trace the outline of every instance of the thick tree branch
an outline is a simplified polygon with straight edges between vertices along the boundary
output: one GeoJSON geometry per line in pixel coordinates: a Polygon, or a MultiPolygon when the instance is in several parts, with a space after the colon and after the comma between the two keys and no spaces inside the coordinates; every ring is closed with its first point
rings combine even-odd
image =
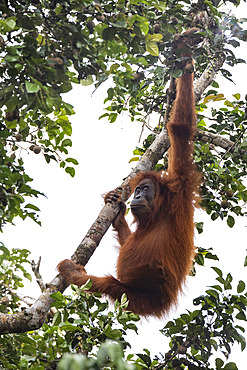
{"type": "Polygon", "coordinates": [[[194,85],[195,102],[196,101],[197,103],[200,99],[203,93],[206,89],[212,82],[214,79],[216,75],[223,65],[225,60],[225,56],[223,52],[215,56],[210,60],[208,65],[204,72],[203,72],[201,76],[196,82],[194,85]]]}
{"type": "Polygon", "coordinates": [[[216,146],[218,146],[222,148],[227,152],[233,153],[237,149],[238,153],[242,156],[246,154],[247,153],[245,149],[236,148],[236,143],[223,137],[219,135],[216,135],[212,133],[201,130],[197,130],[196,137],[199,140],[206,143],[211,143],[216,146]]]}

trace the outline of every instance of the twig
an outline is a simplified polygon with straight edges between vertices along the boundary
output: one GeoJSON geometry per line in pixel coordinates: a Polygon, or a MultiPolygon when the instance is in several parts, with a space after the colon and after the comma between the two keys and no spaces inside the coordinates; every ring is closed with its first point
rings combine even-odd
{"type": "Polygon", "coordinates": [[[46,288],[41,275],[39,271],[41,262],[41,255],[38,260],[37,265],[33,259],[31,262],[32,270],[35,276],[37,282],[41,290],[41,292],[45,291],[46,288]]]}

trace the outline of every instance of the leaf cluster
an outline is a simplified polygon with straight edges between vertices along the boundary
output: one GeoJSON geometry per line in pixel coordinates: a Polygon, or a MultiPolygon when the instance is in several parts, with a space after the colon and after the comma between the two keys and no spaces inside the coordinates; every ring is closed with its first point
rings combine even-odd
{"type": "Polygon", "coordinates": [[[246,321],[246,315],[247,295],[245,291],[245,285],[243,281],[239,281],[237,288],[237,294],[231,294],[232,284],[232,276],[228,273],[225,279],[220,269],[213,267],[217,275],[216,281],[220,284],[210,287],[205,294],[193,300],[194,305],[199,307],[194,311],[188,311],[177,319],[173,321],[169,321],[162,330],[163,334],[171,339],[170,344],[170,350],[166,355],[165,362],[169,368],[173,368],[175,358],[179,366],[185,364],[190,369],[199,369],[206,366],[207,369],[213,369],[209,358],[221,352],[225,358],[216,358],[216,369],[237,369],[236,363],[225,363],[231,351],[232,344],[236,341],[241,345],[242,352],[246,346],[246,342],[243,334],[245,329],[239,325],[239,321],[246,321]],[[181,352],[181,346],[185,348],[181,352]]]}
{"type": "Polygon", "coordinates": [[[1,251],[0,260],[0,277],[1,281],[0,292],[0,313],[14,313],[20,310],[21,301],[19,297],[16,293],[16,291],[24,286],[24,279],[31,281],[31,276],[26,267],[26,265],[30,264],[28,257],[30,253],[27,249],[20,249],[14,248],[11,252],[0,242],[0,253],[1,251]]]}
{"type": "Polygon", "coordinates": [[[247,214],[244,205],[247,200],[247,192],[244,180],[246,176],[247,172],[246,130],[247,130],[246,100],[242,100],[239,94],[234,95],[235,100],[231,102],[225,99],[224,95],[215,93],[213,95],[211,90],[200,106],[198,127],[206,132],[216,135],[220,138],[230,140],[227,149],[223,148],[218,144],[210,143],[210,138],[208,143],[200,142],[195,142],[195,161],[199,170],[203,173],[204,181],[201,191],[202,206],[211,217],[212,221],[218,218],[227,219],[228,227],[233,227],[235,222],[233,215],[241,216],[247,214]],[[224,101],[224,106],[218,109],[212,108],[212,117],[208,123],[203,111],[207,108],[206,104],[211,100],[215,102],[220,100],[224,101]]]}

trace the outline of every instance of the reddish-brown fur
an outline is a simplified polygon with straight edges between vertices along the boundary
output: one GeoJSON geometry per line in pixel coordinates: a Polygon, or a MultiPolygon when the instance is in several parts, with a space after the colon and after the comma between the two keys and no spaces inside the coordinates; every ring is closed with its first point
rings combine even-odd
{"type": "Polygon", "coordinates": [[[193,242],[194,226],[193,218],[195,197],[199,183],[199,176],[195,169],[192,156],[193,146],[193,136],[196,124],[195,105],[193,91],[193,75],[186,73],[177,81],[177,95],[174,103],[170,120],[167,125],[171,146],[169,150],[169,160],[168,173],[159,173],[155,172],[141,173],[132,181],[132,189],[144,179],[149,178],[155,183],[155,198],[153,208],[148,218],[136,219],[137,225],[136,231],[131,233],[123,216],[119,218],[116,228],[118,232],[121,246],[117,263],[117,279],[112,276],[98,277],[86,274],[82,266],[78,266],[69,260],[64,260],[58,265],[58,269],[67,282],[81,286],[90,278],[92,282],[91,292],[100,292],[106,294],[112,299],[121,299],[122,294],[126,292],[129,302],[128,309],[138,314],[145,316],[154,315],[160,317],[169,310],[172,305],[176,304],[178,295],[181,291],[187,275],[190,271],[195,251],[193,242]]]}

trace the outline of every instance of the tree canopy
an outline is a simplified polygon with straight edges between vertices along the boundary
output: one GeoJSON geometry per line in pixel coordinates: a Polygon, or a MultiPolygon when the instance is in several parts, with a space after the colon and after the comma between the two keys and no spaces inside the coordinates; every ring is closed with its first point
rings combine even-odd
{"type": "MultiPolygon", "coordinates": [[[[43,155],[47,163],[54,161],[72,177],[80,170],[77,159],[70,156],[72,128],[71,117],[75,112],[72,105],[66,102],[66,94],[76,84],[85,86],[93,84],[96,89],[107,81],[111,81],[105,100],[105,113],[100,116],[113,124],[125,111],[133,122],[138,121],[149,128],[149,117],[155,117],[156,123],[142,144],[135,148],[131,162],[137,166],[121,185],[123,201],[130,197],[129,180],[138,170],[167,169],[166,151],[170,145],[165,128],[175,93],[175,79],[183,74],[180,64],[184,59],[176,48],[176,43],[182,32],[196,26],[195,45],[190,47],[195,64],[195,92],[198,121],[195,144],[195,161],[204,178],[201,190],[201,203],[211,220],[223,219],[234,232],[235,217],[246,215],[247,190],[245,185],[247,152],[247,97],[237,93],[227,99],[216,78],[219,74],[229,80],[233,80],[228,66],[235,67],[246,61],[235,56],[235,49],[247,41],[246,18],[239,19],[226,7],[242,5],[243,1],[237,0],[221,2],[217,0],[128,1],[46,0],[3,0],[0,5],[0,84],[0,228],[3,233],[6,223],[13,223],[16,217],[29,218],[40,224],[39,210],[33,198],[45,195],[32,187],[32,174],[27,173],[23,153],[27,152],[34,156],[43,155]]],[[[230,271],[226,277],[218,267],[214,267],[217,282],[202,295],[194,299],[195,311],[187,312],[167,323],[161,332],[170,339],[170,347],[160,357],[152,358],[148,350],[135,357],[125,353],[127,346],[126,331],[135,330],[138,317],[125,310],[127,306],[126,297],[115,305],[115,311],[107,310],[107,303],[87,293],[74,289],[71,297],[64,297],[62,293],[66,287],[58,276],[47,286],[42,285],[43,294],[35,303],[19,310],[21,299],[17,291],[30,276],[27,269],[29,251],[22,249],[10,249],[1,244],[0,332],[5,334],[1,337],[0,363],[2,368],[65,369],[80,368],[84,369],[116,368],[237,369],[237,364],[226,361],[234,342],[245,348],[244,329],[240,321],[246,321],[247,294],[244,281],[239,281],[234,292],[230,271]]],[[[118,211],[113,207],[104,207],[100,214],[75,252],[74,257],[79,263],[86,264],[118,211]]],[[[193,272],[196,276],[196,265],[204,265],[205,259],[218,260],[217,255],[209,248],[198,248],[193,272]]],[[[203,233],[203,223],[196,223],[197,233],[203,233]]],[[[32,268],[38,280],[39,265],[32,268]]]]}

